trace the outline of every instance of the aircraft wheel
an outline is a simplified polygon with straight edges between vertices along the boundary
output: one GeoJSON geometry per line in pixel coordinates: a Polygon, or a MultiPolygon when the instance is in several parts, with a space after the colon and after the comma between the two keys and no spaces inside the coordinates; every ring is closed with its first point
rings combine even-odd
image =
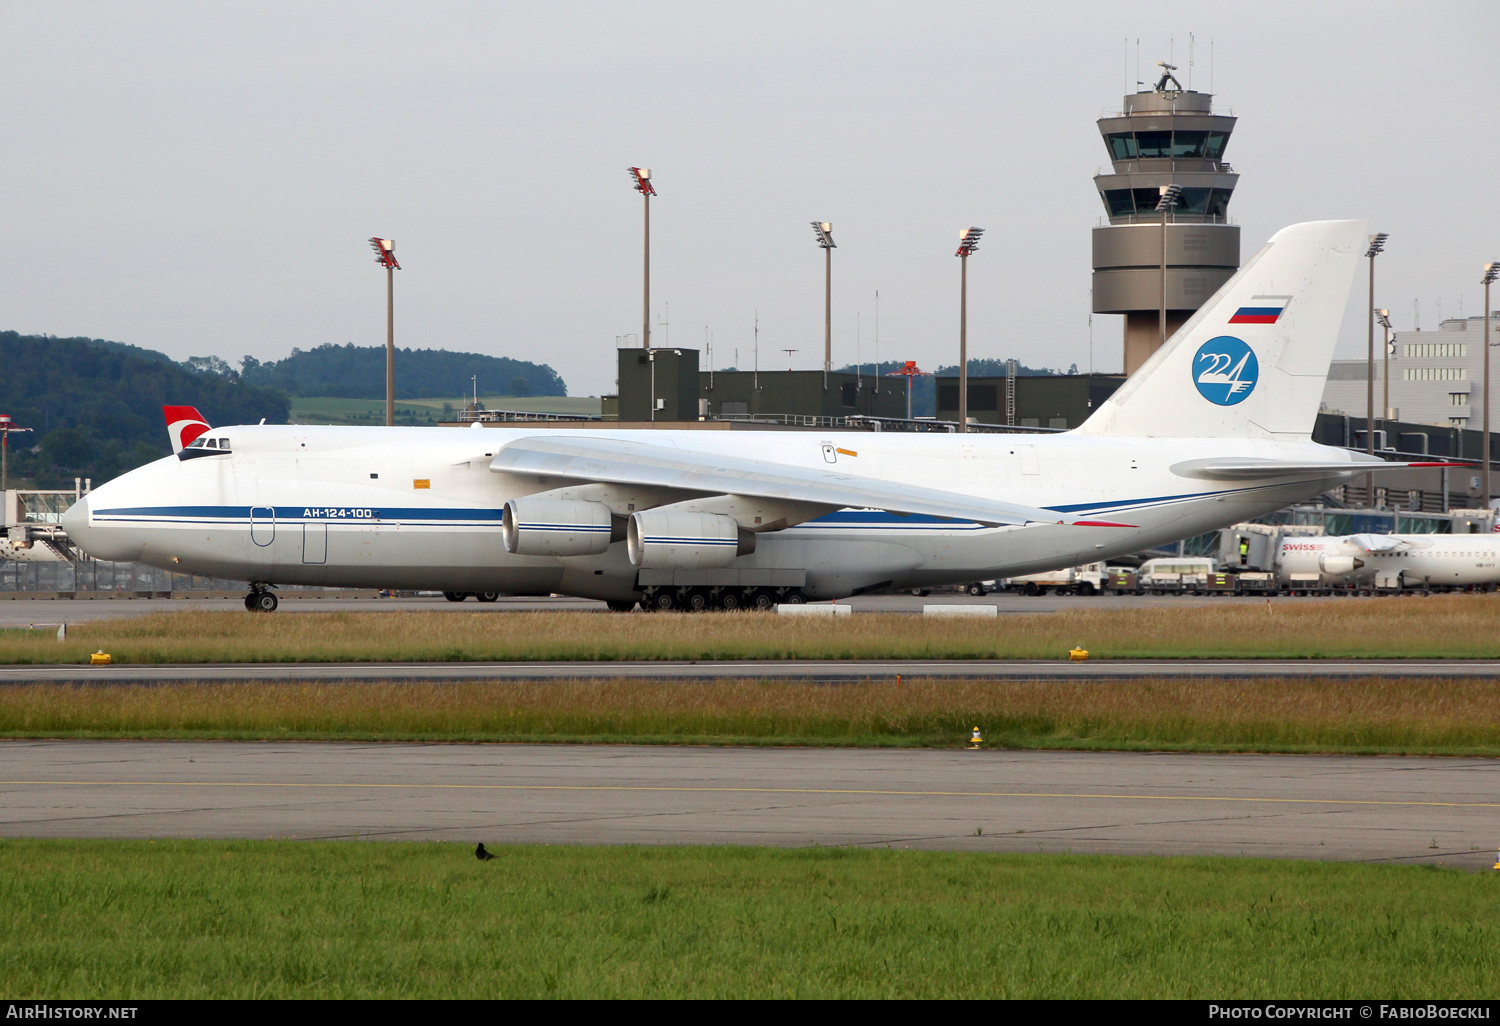
{"type": "Polygon", "coordinates": [[[694,612],[703,612],[709,608],[710,600],[706,590],[701,588],[690,588],[684,597],[683,604],[687,611],[694,612]]]}
{"type": "Polygon", "coordinates": [[[776,603],[775,596],[770,592],[764,589],[758,589],[749,593],[748,606],[756,611],[769,611],[776,603]]]}
{"type": "Polygon", "coordinates": [[[650,608],[664,612],[673,610],[678,605],[675,594],[668,590],[660,590],[649,599],[650,608]]]}
{"type": "Polygon", "coordinates": [[[739,590],[726,588],[718,597],[717,606],[723,610],[733,612],[742,608],[743,600],[739,590]]]}
{"type": "Polygon", "coordinates": [[[463,602],[468,594],[464,592],[447,591],[443,593],[447,601],[454,602],[463,602]]]}
{"type": "Polygon", "coordinates": [[[251,607],[254,611],[268,613],[274,612],[278,608],[279,602],[276,595],[268,590],[252,594],[251,598],[255,604],[251,607]]]}
{"type": "Polygon", "coordinates": [[[607,600],[606,604],[608,609],[613,612],[631,612],[636,608],[637,604],[634,600],[607,600]]]}
{"type": "Polygon", "coordinates": [[[474,593],[479,602],[492,603],[497,601],[500,595],[499,591],[486,591],[482,592],[474,593]]]}
{"type": "Polygon", "coordinates": [[[256,611],[256,600],[259,593],[253,592],[246,596],[243,603],[246,610],[252,612],[256,611]]]}
{"type": "Polygon", "coordinates": [[[784,604],[798,605],[805,604],[806,600],[805,596],[799,591],[790,591],[783,599],[784,604]]]}

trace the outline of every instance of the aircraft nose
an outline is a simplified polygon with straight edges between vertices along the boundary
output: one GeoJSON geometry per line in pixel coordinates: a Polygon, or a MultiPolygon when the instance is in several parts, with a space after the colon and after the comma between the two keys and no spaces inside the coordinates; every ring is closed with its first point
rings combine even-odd
{"type": "Polygon", "coordinates": [[[90,506],[88,497],[84,497],[75,502],[64,514],[61,520],[61,525],[70,539],[81,547],[86,547],[86,538],[89,532],[90,524],[90,506]]]}

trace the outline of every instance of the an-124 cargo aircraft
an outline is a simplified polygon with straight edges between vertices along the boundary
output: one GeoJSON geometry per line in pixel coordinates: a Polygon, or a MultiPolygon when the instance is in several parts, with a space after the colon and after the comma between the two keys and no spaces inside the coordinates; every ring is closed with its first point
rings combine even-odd
{"type": "Polygon", "coordinates": [[[441,590],[451,594],[564,594],[604,599],[614,608],[737,608],[1022,575],[1106,559],[1232,524],[1310,497],[1370,470],[1366,456],[1313,443],[1310,436],[1356,265],[1368,242],[1362,221],[1328,221],[1290,226],[1276,235],[1081,427],[1056,435],[539,429],[522,424],[469,429],[242,425],[201,430],[188,407],[173,412],[188,442],[182,450],[97,488],[63,518],[67,534],[91,556],[248,581],[247,608],[274,611],[278,584],[441,590]]]}

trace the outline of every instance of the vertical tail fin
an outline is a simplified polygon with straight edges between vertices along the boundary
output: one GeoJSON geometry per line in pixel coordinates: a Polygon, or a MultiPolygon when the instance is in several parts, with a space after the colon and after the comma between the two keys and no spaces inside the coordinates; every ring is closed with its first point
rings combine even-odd
{"type": "Polygon", "coordinates": [[[1364,221],[1328,221],[1297,224],[1281,230],[1078,429],[1079,433],[1108,436],[1308,438],[1313,427],[1357,263],[1368,242],[1364,221]]]}
{"type": "Polygon", "coordinates": [[[163,412],[174,453],[179,452],[211,428],[196,408],[189,406],[163,406],[163,412]]]}

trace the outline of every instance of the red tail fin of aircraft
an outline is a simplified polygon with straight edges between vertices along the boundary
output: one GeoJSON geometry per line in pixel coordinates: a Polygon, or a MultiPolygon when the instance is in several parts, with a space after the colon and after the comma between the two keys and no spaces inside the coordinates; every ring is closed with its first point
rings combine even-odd
{"type": "Polygon", "coordinates": [[[179,452],[211,428],[196,408],[189,406],[162,406],[169,436],[174,452],[179,452]]]}

